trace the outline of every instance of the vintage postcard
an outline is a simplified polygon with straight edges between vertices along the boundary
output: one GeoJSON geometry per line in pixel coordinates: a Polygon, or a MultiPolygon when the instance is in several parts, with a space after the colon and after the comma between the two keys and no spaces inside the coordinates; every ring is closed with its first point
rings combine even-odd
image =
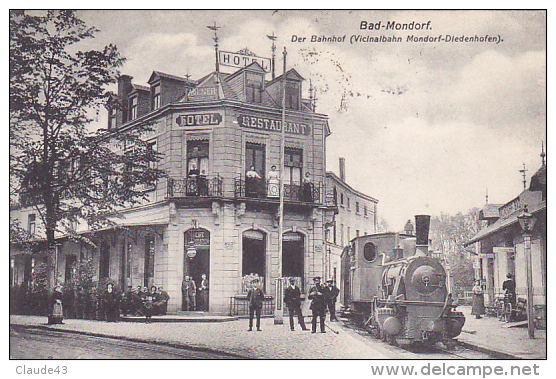
{"type": "Polygon", "coordinates": [[[138,361],[164,359],[373,360],[370,375],[467,375],[548,375],[547,359],[547,10],[10,10],[10,42],[10,361],[14,375],[80,375],[82,366],[108,370],[101,360],[135,360],[121,365],[135,374],[157,375],[156,367],[145,368],[138,361]],[[482,360],[472,371],[467,360],[482,360]]]}

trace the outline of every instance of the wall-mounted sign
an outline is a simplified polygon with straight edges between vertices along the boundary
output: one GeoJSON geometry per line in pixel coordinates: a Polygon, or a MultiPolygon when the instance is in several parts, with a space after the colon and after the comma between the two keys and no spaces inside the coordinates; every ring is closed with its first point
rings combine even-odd
{"type": "Polygon", "coordinates": [[[215,86],[206,86],[202,87],[192,88],[187,94],[187,101],[209,101],[218,99],[218,88],[215,86]]]}
{"type": "Polygon", "coordinates": [[[515,247],[493,247],[493,253],[502,253],[511,254],[515,254],[515,247]]]}
{"type": "Polygon", "coordinates": [[[219,64],[226,66],[240,68],[245,67],[249,65],[254,62],[257,62],[265,71],[269,72],[271,67],[271,59],[257,56],[253,55],[248,55],[223,51],[219,51],[219,64]]]}
{"type": "MultiPolygon", "coordinates": [[[[254,129],[265,130],[275,132],[281,132],[282,126],[282,121],[278,119],[273,119],[269,118],[246,115],[239,115],[238,120],[239,125],[242,127],[254,129]]],[[[304,123],[291,121],[287,121],[284,130],[286,133],[302,135],[310,135],[311,130],[309,125],[304,123]]]]}
{"type": "Polygon", "coordinates": [[[218,113],[209,113],[207,114],[195,114],[181,115],[176,118],[176,121],[179,126],[187,127],[194,126],[198,126],[219,125],[222,121],[222,115],[218,113]]]}
{"type": "Polygon", "coordinates": [[[197,248],[202,247],[208,247],[210,244],[210,234],[207,230],[201,229],[189,229],[185,234],[185,243],[186,249],[193,247],[197,248]]]}
{"type": "Polygon", "coordinates": [[[495,257],[493,253],[479,253],[478,256],[479,258],[486,259],[494,259],[495,257]]]}

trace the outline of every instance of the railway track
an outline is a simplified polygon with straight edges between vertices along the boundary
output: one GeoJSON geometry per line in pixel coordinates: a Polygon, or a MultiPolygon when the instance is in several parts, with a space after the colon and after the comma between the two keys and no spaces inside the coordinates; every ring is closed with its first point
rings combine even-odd
{"type": "MultiPolygon", "coordinates": [[[[473,349],[468,346],[463,344],[456,340],[449,346],[439,343],[432,345],[423,343],[406,346],[399,346],[391,345],[385,342],[380,342],[389,347],[390,352],[400,352],[400,358],[404,358],[411,354],[417,359],[470,359],[474,360],[483,359],[499,359],[500,356],[473,349]]],[[[354,322],[350,319],[342,318],[343,326],[366,338],[376,341],[382,341],[372,334],[368,329],[364,328],[362,324],[354,322]]]]}

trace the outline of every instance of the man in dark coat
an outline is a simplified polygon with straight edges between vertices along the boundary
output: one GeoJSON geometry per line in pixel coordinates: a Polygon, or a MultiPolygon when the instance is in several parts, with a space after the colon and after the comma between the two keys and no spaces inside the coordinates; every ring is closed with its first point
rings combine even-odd
{"type": "Polygon", "coordinates": [[[329,279],[327,282],[327,286],[324,288],[326,297],[326,301],[328,310],[330,313],[330,321],[337,321],[336,315],[335,312],[335,307],[336,301],[340,291],[339,290],[333,283],[333,279],[329,279]]]}
{"type": "Polygon", "coordinates": [[[503,282],[502,288],[509,302],[514,305],[516,304],[516,285],[514,280],[513,279],[513,275],[510,273],[506,274],[507,280],[503,282]]]}
{"type": "Polygon", "coordinates": [[[108,283],[105,290],[102,300],[103,307],[104,313],[104,319],[108,322],[113,322],[118,320],[119,316],[120,301],[119,294],[115,291],[113,283],[108,283]]]}
{"type": "Polygon", "coordinates": [[[194,311],[196,308],[196,286],[194,280],[190,276],[186,275],[182,283],[182,310],[187,311],[194,311]]]}
{"type": "Polygon", "coordinates": [[[253,324],[253,320],[255,313],[257,318],[256,323],[257,330],[261,332],[260,324],[261,312],[265,294],[259,286],[259,281],[256,277],[253,281],[253,287],[248,292],[247,298],[249,305],[249,327],[248,331],[252,331],[253,324]]]}
{"type": "Polygon", "coordinates": [[[312,311],[312,333],[316,333],[317,321],[317,317],[320,317],[320,327],[321,333],[325,333],[325,324],[326,304],[326,300],[323,288],[320,283],[320,277],[314,277],[314,284],[311,288],[309,292],[308,298],[312,301],[310,308],[312,311]]]}
{"type": "Polygon", "coordinates": [[[287,306],[289,315],[290,323],[290,328],[293,332],[294,328],[294,314],[296,314],[300,325],[303,330],[307,330],[302,313],[301,308],[301,292],[298,286],[296,286],[294,278],[289,278],[290,285],[284,290],[284,302],[287,306]]]}

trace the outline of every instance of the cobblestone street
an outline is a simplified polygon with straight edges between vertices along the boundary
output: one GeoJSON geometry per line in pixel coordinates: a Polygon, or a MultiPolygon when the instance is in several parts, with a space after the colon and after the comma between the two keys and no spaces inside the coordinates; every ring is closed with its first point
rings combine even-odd
{"type": "MultiPolygon", "coordinates": [[[[302,332],[299,327],[294,331],[290,331],[287,322],[283,325],[275,325],[272,318],[261,319],[262,332],[247,332],[248,320],[242,319],[228,322],[208,323],[153,323],[149,324],[124,322],[114,323],[72,319],[64,320],[64,325],[55,325],[48,327],[54,330],[72,331],[114,337],[187,346],[196,348],[213,350],[235,354],[248,358],[279,359],[393,359],[397,357],[377,341],[364,341],[355,337],[349,332],[342,330],[337,334],[328,329],[326,334],[302,332]]],[[[45,326],[47,318],[35,316],[17,316],[11,315],[10,324],[29,326],[45,326]]]]}

